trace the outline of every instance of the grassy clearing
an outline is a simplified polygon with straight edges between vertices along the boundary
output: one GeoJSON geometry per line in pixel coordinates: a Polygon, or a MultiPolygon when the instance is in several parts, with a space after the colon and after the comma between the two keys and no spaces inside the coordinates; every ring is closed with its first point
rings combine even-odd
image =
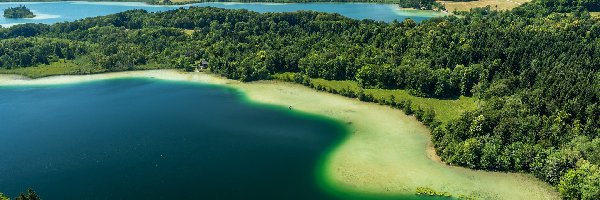
{"type": "MultiPolygon", "coordinates": [[[[72,60],[64,60],[62,59],[57,62],[55,62],[48,64],[44,64],[32,67],[15,68],[11,69],[1,68],[0,70],[0,74],[14,74],[23,76],[31,78],[38,78],[59,75],[75,75],[94,74],[108,72],[110,71],[99,66],[90,65],[91,62],[86,58],[84,57],[78,59],[72,60]]],[[[148,64],[144,65],[136,66],[131,70],[143,70],[166,69],[173,68],[168,65],[154,64],[148,64]]]]}
{"type": "Polygon", "coordinates": [[[518,6],[522,4],[531,1],[529,0],[478,0],[474,1],[464,2],[442,1],[438,1],[445,6],[448,11],[468,11],[472,8],[483,7],[490,5],[492,9],[497,10],[509,10],[518,6]]]}
{"type": "Polygon", "coordinates": [[[425,109],[430,108],[434,110],[436,114],[436,118],[442,122],[446,122],[452,119],[459,117],[461,113],[469,110],[473,110],[477,108],[477,104],[478,102],[476,98],[462,96],[458,99],[442,99],[428,98],[416,97],[408,94],[407,90],[392,90],[374,89],[370,89],[365,92],[371,94],[377,98],[383,98],[387,100],[393,95],[397,99],[401,99],[408,100],[412,101],[415,105],[425,109]]]}
{"type": "Polygon", "coordinates": [[[0,69],[0,74],[16,74],[24,76],[31,78],[37,78],[50,76],[57,75],[66,75],[85,74],[100,73],[106,71],[98,67],[92,67],[88,65],[82,64],[82,62],[77,60],[58,60],[60,61],[47,64],[40,65],[33,67],[28,67],[8,69],[0,69]]]}
{"type": "Polygon", "coordinates": [[[183,29],[183,31],[186,35],[190,36],[194,34],[192,33],[196,32],[193,30],[183,29]]]}
{"type": "MultiPolygon", "coordinates": [[[[397,89],[393,90],[385,89],[363,89],[364,93],[372,96],[376,99],[386,101],[392,101],[392,95],[396,102],[403,100],[404,101],[411,101],[414,108],[433,109],[436,114],[436,119],[442,122],[446,122],[452,119],[459,117],[461,113],[469,110],[473,110],[477,108],[479,101],[475,98],[462,96],[457,99],[442,99],[418,97],[410,95],[406,90],[401,90],[397,89]]],[[[356,81],[336,81],[321,79],[311,79],[310,82],[316,88],[322,88],[326,91],[350,91],[356,94],[361,89],[356,81]]],[[[283,74],[279,74],[274,76],[275,79],[284,80],[289,80],[289,77],[295,75],[292,73],[285,73],[283,74]]]]}
{"type": "MultiPolygon", "coordinates": [[[[401,90],[397,89],[393,90],[383,89],[365,89],[364,92],[371,95],[377,99],[383,99],[390,102],[393,95],[395,100],[410,100],[415,107],[420,107],[426,109],[433,109],[436,114],[436,118],[442,122],[446,122],[452,119],[459,117],[464,111],[473,110],[477,107],[477,99],[475,98],[462,96],[458,99],[441,99],[417,97],[411,95],[405,90],[401,90]]],[[[313,79],[311,83],[325,87],[336,88],[340,89],[345,88],[350,89],[357,92],[359,89],[357,82],[353,81],[335,81],[320,79],[313,79]]]]}

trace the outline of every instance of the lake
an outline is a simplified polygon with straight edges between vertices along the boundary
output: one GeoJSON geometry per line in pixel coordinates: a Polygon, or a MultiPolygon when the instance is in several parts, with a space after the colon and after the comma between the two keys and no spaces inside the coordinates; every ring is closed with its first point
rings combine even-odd
{"type": "Polygon", "coordinates": [[[400,110],[317,91],[297,84],[268,81],[242,83],[202,73],[184,73],[173,70],[153,70],[78,76],[60,76],[31,80],[18,76],[0,75],[0,191],[13,196],[31,186],[46,199],[334,199],[355,200],[442,199],[413,195],[418,187],[426,187],[450,193],[455,196],[466,195],[482,199],[559,199],[558,194],[548,185],[527,174],[487,172],[448,166],[431,159],[426,151],[429,141],[428,130],[412,117],[404,115],[400,110]]]}
{"type": "MultiPolygon", "coordinates": [[[[401,21],[406,18],[410,18],[416,21],[421,21],[432,17],[445,15],[443,13],[427,11],[407,10],[400,10],[397,5],[389,4],[347,3],[297,3],[293,4],[271,3],[205,3],[191,4],[194,6],[208,6],[231,9],[246,9],[259,12],[289,12],[301,10],[310,10],[323,12],[338,13],[351,18],[358,19],[370,19],[389,22],[396,20],[401,21]]],[[[37,16],[31,19],[9,19],[2,17],[0,19],[0,25],[5,27],[17,24],[28,23],[42,23],[49,24],[67,21],[73,21],[89,17],[101,16],[134,9],[143,9],[152,12],[164,11],[190,6],[173,6],[153,5],[137,2],[8,2],[6,3],[0,3],[0,10],[20,5],[24,5],[32,10],[37,16]]]]}
{"type": "Polygon", "coordinates": [[[321,156],[344,132],[344,127],[333,121],[321,117],[298,113],[286,108],[255,104],[247,101],[242,93],[235,89],[192,83],[163,81],[147,78],[126,78],[67,85],[39,86],[0,87],[0,191],[13,197],[31,186],[45,199],[335,199],[321,190],[316,183],[316,167],[321,156]]]}

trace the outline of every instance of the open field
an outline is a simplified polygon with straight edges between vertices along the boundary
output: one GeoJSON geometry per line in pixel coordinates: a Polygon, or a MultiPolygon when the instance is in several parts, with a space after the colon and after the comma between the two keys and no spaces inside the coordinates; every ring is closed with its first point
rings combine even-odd
{"type": "Polygon", "coordinates": [[[443,1],[439,1],[440,3],[445,5],[446,9],[451,12],[454,11],[468,11],[472,8],[489,6],[493,9],[498,10],[509,10],[518,6],[522,4],[531,1],[529,0],[478,0],[476,1],[463,2],[443,1]]]}
{"type": "Polygon", "coordinates": [[[192,33],[196,32],[193,30],[183,29],[183,31],[186,35],[190,36],[194,34],[192,33]]]}

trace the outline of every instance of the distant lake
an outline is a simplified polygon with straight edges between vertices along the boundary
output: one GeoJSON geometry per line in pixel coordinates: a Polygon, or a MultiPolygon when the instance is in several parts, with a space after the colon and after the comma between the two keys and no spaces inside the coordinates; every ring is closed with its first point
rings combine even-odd
{"type": "Polygon", "coordinates": [[[45,199],[268,199],[335,199],[318,188],[316,174],[319,159],[343,134],[344,128],[336,122],[316,116],[302,114],[283,108],[249,103],[241,92],[234,89],[191,83],[165,81],[143,78],[109,80],[69,85],[0,87],[0,191],[13,197],[31,186],[45,199]]]}
{"type": "MultiPolygon", "coordinates": [[[[348,3],[297,3],[293,4],[273,3],[203,3],[193,4],[193,6],[207,6],[231,9],[246,9],[258,12],[289,12],[301,10],[309,10],[333,13],[339,13],[345,16],[356,19],[370,19],[389,22],[396,20],[401,21],[406,18],[410,18],[416,21],[421,21],[436,16],[440,16],[444,14],[427,11],[405,10],[400,10],[398,6],[393,4],[348,3]]],[[[3,27],[24,23],[44,23],[49,24],[67,21],[73,21],[89,17],[93,17],[106,15],[134,9],[143,9],[152,12],[172,10],[181,7],[190,7],[188,6],[173,6],[153,5],[137,2],[9,2],[5,3],[0,3],[0,10],[20,5],[24,5],[31,9],[38,17],[31,19],[8,19],[1,16],[0,23],[3,27]]]]}

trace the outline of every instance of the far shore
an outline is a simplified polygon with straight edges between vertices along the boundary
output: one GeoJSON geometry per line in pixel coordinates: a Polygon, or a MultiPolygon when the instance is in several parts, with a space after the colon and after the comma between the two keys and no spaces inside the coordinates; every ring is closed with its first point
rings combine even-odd
{"type": "Polygon", "coordinates": [[[86,75],[55,76],[37,79],[31,79],[16,75],[0,75],[0,86],[24,86],[66,84],[117,78],[140,77],[177,81],[186,81],[220,85],[239,89],[251,100],[256,102],[281,106],[287,108],[292,105],[293,110],[327,116],[346,124],[350,131],[341,143],[325,154],[316,176],[320,184],[327,190],[341,197],[348,197],[365,195],[378,196],[413,195],[417,187],[428,187],[437,191],[448,192],[456,196],[460,195],[475,196],[484,199],[559,199],[559,194],[548,185],[530,175],[514,173],[486,172],[445,165],[436,157],[430,142],[429,130],[413,117],[406,115],[399,110],[384,106],[314,90],[301,85],[276,81],[263,81],[244,83],[205,73],[187,73],[174,70],[148,70],[86,75]]]}

